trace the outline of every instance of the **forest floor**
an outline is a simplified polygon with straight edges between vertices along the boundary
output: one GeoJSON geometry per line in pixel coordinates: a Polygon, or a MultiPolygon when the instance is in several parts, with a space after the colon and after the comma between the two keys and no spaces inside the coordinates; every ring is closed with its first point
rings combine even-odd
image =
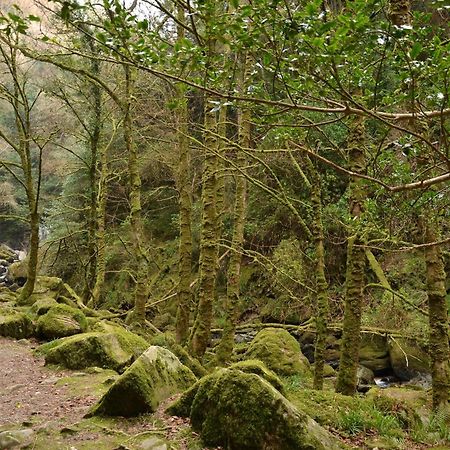
{"type": "MultiPolygon", "coordinates": [[[[33,351],[39,344],[36,340],[16,340],[0,337],[0,450],[12,448],[23,448],[41,450],[200,450],[204,448],[198,435],[194,433],[189,425],[189,420],[167,415],[163,411],[174,398],[169,399],[153,414],[144,415],[134,419],[116,418],[84,418],[90,407],[105,393],[109,386],[118,376],[115,371],[96,368],[86,369],[82,371],[72,371],[52,366],[45,366],[43,357],[36,356],[33,351]]],[[[449,449],[450,447],[419,444],[406,438],[400,446],[381,446],[376,434],[370,437],[367,432],[351,437],[336,433],[350,448],[361,449],[397,449],[420,450],[430,448],[449,449]],[[368,438],[374,438],[372,445],[367,445],[368,438]]]]}
{"type": "Polygon", "coordinates": [[[191,431],[188,420],[165,415],[164,410],[167,404],[161,406],[155,414],[140,417],[136,419],[82,418],[93,404],[97,401],[117,375],[114,371],[98,369],[77,372],[44,366],[44,358],[33,355],[33,350],[39,344],[28,340],[17,341],[0,337],[0,450],[8,448],[23,448],[49,450],[80,450],[84,449],[97,450],[165,450],[202,449],[198,435],[191,431]]]}

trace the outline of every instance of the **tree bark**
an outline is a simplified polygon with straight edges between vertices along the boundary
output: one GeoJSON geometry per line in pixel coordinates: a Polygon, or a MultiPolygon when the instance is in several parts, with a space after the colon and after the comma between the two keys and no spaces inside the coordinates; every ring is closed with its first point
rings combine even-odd
{"type": "Polygon", "coordinates": [[[210,148],[215,150],[217,145],[215,135],[217,128],[216,112],[209,109],[209,105],[205,101],[205,136],[204,143],[207,153],[204,162],[202,181],[202,227],[200,243],[198,298],[197,314],[191,336],[191,346],[193,354],[197,357],[202,357],[206,350],[210,338],[217,266],[217,219],[216,196],[216,179],[217,157],[214,152],[207,152],[210,148]]]}
{"type": "MultiPolygon", "coordinates": [[[[354,177],[349,184],[350,215],[352,222],[353,234],[348,238],[347,251],[347,262],[345,296],[345,306],[340,362],[336,388],[337,392],[347,395],[352,395],[356,392],[359,357],[362,306],[366,260],[363,247],[354,244],[362,245],[362,231],[359,219],[363,211],[363,205],[366,195],[364,184],[364,180],[354,177]]],[[[349,137],[349,165],[351,170],[356,173],[364,173],[366,166],[364,145],[365,139],[364,117],[358,117],[355,121],[349,137]]]]}

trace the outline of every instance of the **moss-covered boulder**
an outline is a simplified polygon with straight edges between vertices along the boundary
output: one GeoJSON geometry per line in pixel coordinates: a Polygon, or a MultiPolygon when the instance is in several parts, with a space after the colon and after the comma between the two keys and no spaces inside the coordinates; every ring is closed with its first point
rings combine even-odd
{"type": "Polygon", "coordinates": [[[2,309],[0,312],[0,336],[11,337],[18,339],[26,338],[31,337],[34,333],[34,324],[30,317],[26,313],[20,312],[14,310],[2,309]]]}
{"type": "Polygon", "coordinates": [[[390,362],[387,338],[378,334],[368,333],[363,333],[361,343],[359,361],[361,365],[370,369],[375,372],[382,371],[390,368],[390,362]]]}
{"type": "Polygon", "coordinates": [[[107,333],[99,332],[95,332],[85,333],[53,341],[49,343],[41,345],[36,351],[44,355],[46,364],[52,364],[61,365],[70,369],[83,369],[89,367],[99,367],[111,369],[121,372],[143,353],[148,347],[147,342],[138,336],[119,327],[115,327],[113,331],[107,333]]]}
{"type": "Polygon", "coordinates": [[[48,312],[40,317],[37,322],[37,334],[42,337],[49,339],[55,339],[70,336],[84,332],[87,330],[87,322],[83,313],[79,310],[63,304],[58,304],[49,308],[48,312]]]}
{"type": "Polygon", "coordinates": [[[16,302],[17,298],[17,294],[6,287],[2,286],[0,286],[0,302],[3,303],[16,302]]]}
{"type": "Polygon", "coordinates": [[[11,248],[4,244],[0,244],[0,260],[10,261],[14,259],[16,257],[16,253],[11,248]]]}
{"type": "Polygon", "coordinates": [[[396,376],[402,380],[407,381],[425,374],[430,373],[430,363],[428,354],[425,347],[421,345],[416,341],[411,339],[397,338],[389,340],[389,355],[392,368],[396,376]]]}
{"type": "Polygon", "coordinates": [[[231,365],[229,369],[237,369],[243,372],[248,373],[253,373],[259,376],[264,379],[268,382],[276,389],[281,393],[284,394],[284,386],[282,382],[278,376],[272,371],[266,367],[262,361],[256,360],[246,360],[231,365]]]}
{"type": "MultiPolygon", "coordinates": [[[[27,299],[22,299],[23,305],[31,306],[37,301],[44,298],[46,299],[51,298],[60,303],[66,304],[69,306],[75,307],[81,304],[81,299],[72,288],[57,277],[41,276],[37,276],[33,294],[27,299]]],[[[19,288],[18,292],[20,292],[19,288]]]]}
{"type": "MultiPolygon", "coordinates": [[[[219,370],[203,378],[184,394],[178,403],[184,404],[184,409],[179,408],[177,412],[189,412],[192,428],[199,433],[206,445],[224,447],[231,450],[257,450],[261,449],[284,450],[330,450],[343,448],[340,442],[304,413],[296,408],[277,390],[269,383],[258,375],[244,372],[235,368],[219,370]]],[[[169,408],[168,412],[174,412],[175,408],[169,408]]]]}
{"type": "Polygon", "coordinates": [[[310,375],[310,366],[308,361],[301,351],[300,345],[294,337],[290,335],[288,331],[280,328],[266,328],[258,333],[253,340],[244,356],[245,360],[254,359],[262,361],[270,369],[279,375],[284,376],[288,376],[296,374],[301,374],[310,375]]]}
{"type": "Polygon", "coordinates": [[[430,400],[425,390],[412,389],[404,386],[402,387],[391,387],[382,389],[374,387],[367,392],[366,398],[372,400],[377,409],[383,413],[395,416],[405,428],[412,428],[427,422],[431,411],[429,407],[430,400]]]}
{"type": "Polygon", "coordinates": [[[207,373],[206,369],[201,365],[199,361],[188,353],[181,345],[177,344],[175,340],[171,335],[165,333],[155,335],[150,341],[151,345],[159,346],[166,348],[177,356],[181,363],[189,368],[194,373],[196,377],[200,378],[206,375],[207,373]]]}
{"type": "Polygon", "coordinates": [[[25,259],[21,261],[17,261],[11,264],[8,268],[8,278],[14,281],[16,281],[22,279],[22,280],[27,278],[28,268],[28,261],[29,260],[25,259]]]}
{"type": "Polygon", "coordinates": [[[196,377],[190,369],[183,365],[175,355],[163,347],[151,346],[117,379],[102,398],[91,410],[88,415],[124,416],[129,417],[136,416],[143,413],[154,412],[161,401],[176,393],[184,391],[197,381],[196,377]]]}
{"type": "Polygon", "coordinates": [[[46,314],[51,308],[58,305],[58,303],[52,298],[43,296],[43,297],[36,301],[31,307],[31,311],[35,314],[39,316],[46,314]]]}

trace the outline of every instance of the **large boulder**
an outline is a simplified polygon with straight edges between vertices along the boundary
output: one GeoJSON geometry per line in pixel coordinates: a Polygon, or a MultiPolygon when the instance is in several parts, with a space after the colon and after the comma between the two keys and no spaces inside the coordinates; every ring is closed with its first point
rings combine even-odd
{"type": "MultiPolygon", "coordinates": [[[[28,305],[32,305],[37,301],[44,298],[46,299],[50,298],[60,303],[64,303],[70,306],[75,307],[82,303],[80,298],[72,288],[58,277],[38,276],[35,283],[33,294],[27,299],[22,300],[23,304],[28,305]]],[[[20,292],[19,288],[18,292],[20,292]]]]}
{"type": "Polygon", "coordinates": [[[0,244],[0,260],[4,260],[8,262],[12,262],[16,258],[16,254],[14,250],[4,244],[0,244]]]}
{"type": "Polygon", "coordinates": [[[378,334],[368,333],[363,333],[362,335],[359,358],[359,361],[361,365],[370,369],[376,373],[390,368],[390,362],[387,338],[384,336],[378,334]]]}
{"type": "Polygon", "coordinates": [[[87,323],[86,318],[83,313],[79,310],[63,304],[59,304],[50,307],[48,311],[44,315],[40,316],[37,322],[37,332],[39,336],[49,339],[55,339],[70,336],[84,332],[87,330],[87,323]]]}
{"type": "Polygon", "coordinates": [[[175,355],[163,347],[151,346],[117,379],[102,398],[91,410],[88,415],[124,416],[129,417],[155,411],[160,402],[174,394],[184,391],[197,381],[196,377],[190,369],[183,365],[175,355]]]}
{"type": "Polygon", "coordinates": [[[430,373],[430,362],[428,354],[425,347],[421,345],[415,340],[402,338],[388,339],[390,361],[394,374],[400,379],[404,381],[408,381],[414,378],[420,378],[422,375],[430,373]]]}
{"type": "Polygon", "coordinates": [[[15,303],[17,299],[17,294],[6,287],[2,286],[0,286],[0,302],[5,303],[15,303]]]}
{"type": "Polygon", "coordinates": [[[174,404],[168,409],[169,413],[190,417],[193,429],[199,433],[207,446],[220,446],[232,450],[257,450],[261,449],[282,450],[330,450],[343,448],[339,441],[303,412],[297,409],[276,389],[268,382],[256,374],[243,372],[235,367],[219,370],[201,379],[174,404]]]}
{"type": "Polygon", "coordinates": [[[34,326],[33,322],[29,316],[25,313],[14,310],[2,309],[0,312],[0,336],[11,337],[18,339],[26,338],[31,337],[34,333],[34,326]]]}
{"type": "Polygon", "coordinates": [[[263,362],[270,369],[279,375],[286,376],[297,374],[310,374],[310,364],[306,357],[302,354],[300,345],[294,337],[286,330],[279,328],[266,328],[258,333],[253,340],[244,356],[244,359],[259,360],[263,362]]]}
{"type": "Polygon", "coordinates": [[[90,367],[99,367],[111,369],[121,372],[145,351],[149,347],[144,339],[120,327],[115,327],[107,333],[101,332],[95,332],[85,333],[61,339],[56,340],[40,346],[37,351],[45,356],[45,360],[46,364],[56,364],[75,370],[90,367]]]}

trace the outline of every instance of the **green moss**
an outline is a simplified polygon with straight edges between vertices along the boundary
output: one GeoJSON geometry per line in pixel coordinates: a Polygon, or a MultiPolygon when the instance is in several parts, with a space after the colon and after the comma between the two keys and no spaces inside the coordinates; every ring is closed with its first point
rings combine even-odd
{"type": "Polygon", "coordinates": [[[34,325],[32,320],[27,314],[13,310],[2,310],[0,317],[0,336],[12,337],[18,339],[31,337],[34,333],[34,325]]]}
{"type": "Polygon", "coordinates": [[[342,448],[339,442],[334,439],[305,414],[298,410],[269,383],[258,375],[231,369],[221,369],[203,378],[181,397],[178,403],[179,408],[177,412],[189,413],[193,429],[200,433],[206,445],[220,445],[232,450],[249,450],[265,448],[289,450],[314,449],[320,450],[342,448]]]}
{"type": "Polygon", "coordinates": [[[286,376],[297,374],[301,374],[310,375],[310,369],[309,362],[301,352],[300,346],[294,337],[290,335],[287,330],[275,328],[266,328],[257,334],[251,343],[245,355],[244,359],[258,359],[265,363],[265,365],[279,375],[286,376]]]}
{"type": "Polygon", "coordinates": [[[259,376],[264,379],[268,382],[276,389],[281,393],[284,394],[285,388],[280,378],[272,371],[267,368],[261,361],[257,360],[246,360],[234,364],[230,366],[230,369],[237,369],[243,372],[248,373],[253,373],[259,376]]]}
{"type": "Polygon", "coordinates": [[[206,369],[202,366],[198,360],[190,355],[181,345],[177,344],[172,336],[168,334],[158,334],[151,339],[150,344],[166,348],[176,355],[179,359],[181,363],[188,367],[196,376],[200,378],[206,375],[207,373],[206,369]]]}
{"type": "Polygon", "coordinates": [[[94,332],[81,334],[76,336],[60,339],[40,346],[37,351],[45,356],[46,363],[51,364],[59,364],[71,369],[82,369],[88,367],[94,366],[113,369],[117,371],[121,371],[146,350],[148,344],[141,338],[128,331],[115,327],[114,331],[109,333],[94,332]]]}
{"type": "Polygon", "coordinates": [[[186,390],[197,380],[194,374],[185,366],[181,364],[177,357],[165,348],[152,346],[131,365],[114,383],[100,401],[91,410],[88,415],[124,416],[129,417],[148,412],[154,412],[161,401],[176,393],[186,390]]]}
{"type": "Polygon", "coordinates": [[[385,389],[373,388],[366,394],[367,398],[373,402],[377,409],[384,413],[394,415],[402,424],[406,428],[410,428],[422,424],[423,420],[420,414],[427,415],[427,406],[429,402],[426,392],[412,389],[405,387],[399,388],[391,387],[385,389]]]}
{"type": "Polygon", "coordinates": [[[43,337],[52,339],[69,336],[86,331],[87,329],[87,322],[85,316],[81,311],[66,305],[61,305],[60,304],[51,307],[48,312],[40,317],[37,322],[37,334],[43,337]]]}
{"type": "Polygon", "coordinates": [[[57,305],[57,303],[53,298],[44,296],[34,302],[31,308],[32,312],[39,316],[46,314],[52,307],[57,305]]]}

